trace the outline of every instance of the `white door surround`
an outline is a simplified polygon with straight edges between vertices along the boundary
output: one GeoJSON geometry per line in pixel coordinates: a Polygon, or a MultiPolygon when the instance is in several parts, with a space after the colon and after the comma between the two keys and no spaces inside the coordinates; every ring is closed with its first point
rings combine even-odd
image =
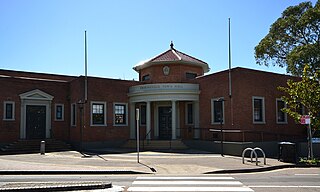
{"type": "Polygon", "coordinates": [[[54,97],[38,89],[34,90],[20,94],[21,106],[21,110],[20,131],[20,139],[26,139],[26,109],[28,105],[45,106],[46,108],[46,138],[50,138],[51,134],[51,114],[52,108],[51,103],[54,97]]]}

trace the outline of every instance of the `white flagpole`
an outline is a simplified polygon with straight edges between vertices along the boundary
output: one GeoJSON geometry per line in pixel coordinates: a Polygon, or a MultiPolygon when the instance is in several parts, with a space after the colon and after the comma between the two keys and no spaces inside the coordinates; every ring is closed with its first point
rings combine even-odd
{"type": "Polygon", "coordinates": [[[85,30],[85,101],[83,102],[87,102],[88,96],[88,92],[87,77],[87,33],[85,30]]]}

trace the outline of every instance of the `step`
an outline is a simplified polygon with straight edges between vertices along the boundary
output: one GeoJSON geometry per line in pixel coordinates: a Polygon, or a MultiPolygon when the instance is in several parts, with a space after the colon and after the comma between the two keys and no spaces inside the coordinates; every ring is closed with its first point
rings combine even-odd
{"type": "MultiPolygon", "coordinates": [[[[17,141],[12,143],[0,149],[1,154],[10,154],[27,153],[31,153],[40,152],[40,148],[41,142],[43,140],[19,140],[17,141]]],[[[63,151],[67,151],[72,149],[71,145],[66,143],[65,142],[53,139],[48,139],[46,140],[45,141],[45,150],[46,152],[63,151]]]]}
{"type": "MultiPolygon", "coordinates": [[[[150,150],[155,150],[170,149],[174,149],[181,150],[188,149],[188,147],[180,140],[151,140],[147,141],[143,141],[145,142],[140,141],[140,147],[141,149],[150,150]]],[[[136,140],[130,140],[121,147],[123,148],[128,148],[132,149],[137,147],[136,140]]]]}

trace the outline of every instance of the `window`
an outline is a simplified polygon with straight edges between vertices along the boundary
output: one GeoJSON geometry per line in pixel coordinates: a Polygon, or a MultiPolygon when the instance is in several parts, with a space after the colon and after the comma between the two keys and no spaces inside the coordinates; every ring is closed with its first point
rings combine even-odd
{"type": "Polygon", "coordinates": [[[265,123],[265,113],[264,98],[262,97],[253,97],[253,122],[256,123],[265,123]]]}
{"type": "Polygon", "coordinates": [[[215,98],[217,99],[212,99],[211,105],[212,111],[212,124],[217,124],[224,123],[224,102],[223,98],[215,98]]]}
{"type": "Polygon", "coordinates": [[[186,74],[186,78],[189,79],[194,79],[198,76],[196,75],[198,74],[194,73],[187,72],[186,74]]]}
{"type": "Polygon", "coordinates": [[[64,119],[64,105],[62,104],[56,104],[55,107],[55,120],[58,121],[63,121],[64,119]]]}
{"type": "Polygon", "coordinates": [[[142,78],[142,81],[145,81],[150,80],[150,75],[148,73],[146,76],[145,74],[142,78]]]}
{"type": "Polygon", "coordinates": [[[114,125],[127,125],[127,104],[123,104],[118,103],[114,104],[114,125]]]}
{"type": "Polygon", "coordinates": [[[71,126],[76,126],[76,105],[74,102],[71,106],[71,126]]]}
{"type": "Polygon", "coordinates": [[[146,125],[146,105],[141,105],[140,110],[140,125],[146,125]]]}
{"type": "Polygon", "coordinates": [[[104,102],[91,102],[91,125],[106,125],[106,103],[104,102]]]}
{"type": "Polygon", "coordinates": [[[189,125],[190,125],[194,124],[194,120],[193,109],[193,104],[191,103],[186,103],[186,124],[189,125]]]}
{"type": "Polygon", "coordinates": [[[282,123],[287,123],[287,114],[281,110],[284,108],[286,108],[286,106],[285,102],[280,99],[276,99],[276,106],[277,114],[276,112],[277,117],[276,115],[277,119],[277,123],[281,124],[282,123]]]}
{"type": "Polygon", "coordinates": [[[14,120],[15,118],[14,113],[15,115],[15,103],[11,101],[5,101],[4,104],[4,118],[2,119],[7,120],[14,120]]]}

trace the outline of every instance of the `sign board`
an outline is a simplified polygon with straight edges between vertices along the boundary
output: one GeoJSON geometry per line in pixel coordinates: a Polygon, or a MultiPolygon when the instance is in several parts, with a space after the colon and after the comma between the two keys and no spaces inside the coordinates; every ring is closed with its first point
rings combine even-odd
{"type": "Polygon", "coordinates": [[[303,124],[311,124],[310,116],[308,115],[302,115],[300,119],[300,123],[303,124]]]}

